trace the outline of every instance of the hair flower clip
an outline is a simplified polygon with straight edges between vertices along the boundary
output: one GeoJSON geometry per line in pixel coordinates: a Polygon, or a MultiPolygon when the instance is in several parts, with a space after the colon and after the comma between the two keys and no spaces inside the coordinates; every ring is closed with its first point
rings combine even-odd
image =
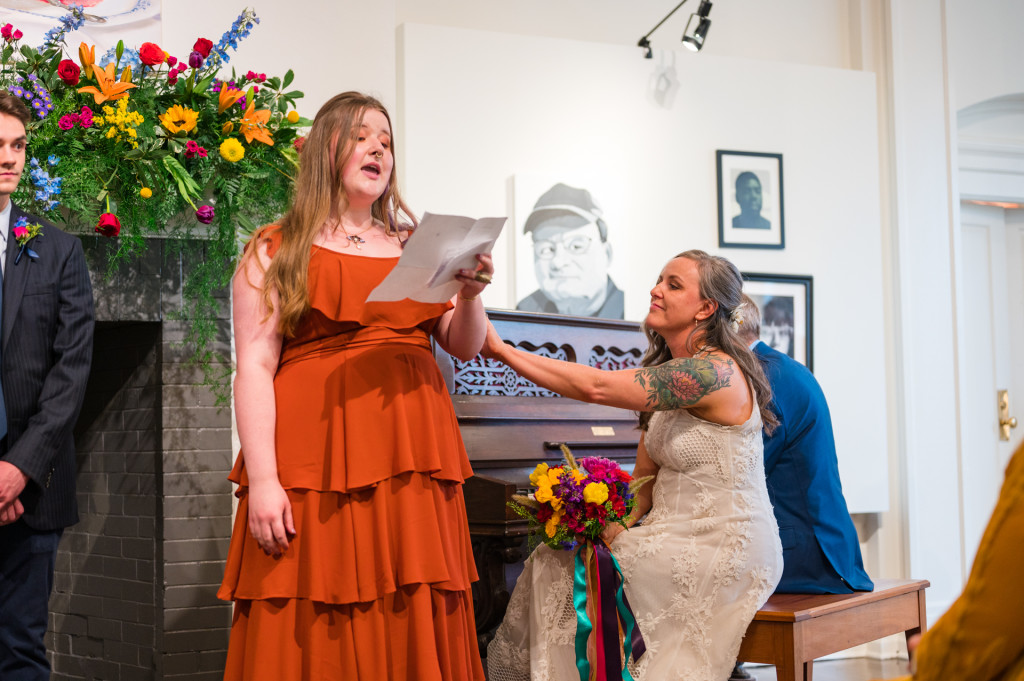
{"type": "Polygon", "coordinates": [[[742,325],[744,321],[743,311],[741,306],[736,306],[731,312],[729,317],[730,321],[730,327],[734,333],[738,333],[740,325],[742,325]]]}
{"type": "Polygon", "coordinates": [[[23,216],[18,218],[12,231],[17,243],[20,247],[14,262],[16,266],[19,262],[23,254],[34,260],[39,258],[39,254],[29,247],[30,242],[37,237],[43,237],[42,228],[40,224],[36,223],[29,224],[27,218],[23,216]]]}

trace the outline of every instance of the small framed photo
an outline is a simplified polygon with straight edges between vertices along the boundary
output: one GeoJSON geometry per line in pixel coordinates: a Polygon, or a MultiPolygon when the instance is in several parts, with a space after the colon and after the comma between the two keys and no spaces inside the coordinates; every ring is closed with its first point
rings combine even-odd
{"type": "Polygon", "coordinates": [[[719,247],[784,249],[783,171],[782,154],[719,150],[716,152],[719,234],[719,247]]]}
{"type": "Polygon", "coordinates": [[[775,349],[802,363],[813,371],[812,295],[813,281],[812,276],[750,273],[743,273],[744,284],[743,290],[756,304],[761,314],[760,340],[775,349]]]}

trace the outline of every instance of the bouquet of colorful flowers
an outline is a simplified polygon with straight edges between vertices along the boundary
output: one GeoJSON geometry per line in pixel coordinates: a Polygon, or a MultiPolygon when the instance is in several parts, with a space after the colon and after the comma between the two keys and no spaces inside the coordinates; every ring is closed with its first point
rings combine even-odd
{"type": "Polygon", "coordinates": [[[197,226],[205,249],[184,287],[196,347],[204,348],[215,329],[198,322],[215,318],[214,292],[229,283],[240,241],[257,225],[277,219],[289,203],[297,161],[300,127],[310,125],[293,107],[303,93],[288,88],[295,76],[271,77],[254,71],[222,73],[232,52],[260,21],[252,10],[246,9],[218,42],[199,36],[191,47],[175,46],[172,52],[150,41],[132,49],[121,43],[98,57],[94,45],[67,46],[66,37],[85,22],[81,5],[72,5],[38,47],[22,44],[23,33],[10,23],[0,28],[0,87],[23,99],[34,115],[28,127],[28,175],[12,198],[23,208],[77,231],[88,229],[107,237],[120,237],[112,263],[143,248],[146,235],[190,236],[197,226]]]}
{"type": "Polygon", "coordinates": [[[530,477],[530,482],[537,489],[530,495],[514,495],[510,507],[518,514],[529,521],[536,537],[554,549],[572,550],[581,544],[599,539],[606,526],[612,523],[618,523],[625,527],[625,521],[636,505],[635,496],[640,487],[652,478],[647,477],[636,480],[613,461],[597,457],[584,457],[577,461],[567,446],[563,444],[562,449],[566,464],[552,467],[545,463],[538,464],[530,477]]]}
{"type": "Polygon", "coordinates": [[[541,462],[530,476],[530,482],[537,489],[530,495],[515,495],[509,505],[516,513],[528,520],[536,537],[555,550],[576,550],[573,601],[577,613],[576,654],[581,681],[633,680],[626,664],[629,659],[639,660],[646,648],[623,589],[623,579],[617,560],[601,539],[601,534],[610,523],[618,523],[626,528],[626,521],[636,504],[636,492],[654,476],[635,479],[613,461],[597,457],[584,457],[577,461],[567,446],[561,445],[566,464],[553,467],[541,462]]]}

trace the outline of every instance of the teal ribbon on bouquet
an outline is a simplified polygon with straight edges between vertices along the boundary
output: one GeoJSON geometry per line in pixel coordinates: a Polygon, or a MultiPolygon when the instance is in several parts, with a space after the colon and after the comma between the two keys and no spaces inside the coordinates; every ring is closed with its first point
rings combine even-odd
{"type": "Polygon", "coordinates": [[[637,662],[647,649],[623,588],[623,578],[619,564],[606,545],[599,539],[582,545],[577,549],[574,573],[573,602],[577,617],[577,631],[575,639],[576,664],[582,681],[634,681],[626,663],[631,656],[637,662]]]}

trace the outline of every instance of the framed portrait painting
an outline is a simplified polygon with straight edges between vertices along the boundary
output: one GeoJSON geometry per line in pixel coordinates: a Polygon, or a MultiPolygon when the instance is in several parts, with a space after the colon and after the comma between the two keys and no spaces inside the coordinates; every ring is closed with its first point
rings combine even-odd
{"type": "Polygon", "coordinates": [[[744,284],[743,290],[756,304],[761,314],[760,340],[803,364],[813,371],[812,295],[813,281],[812,276],[750,273],[743,273],[744,284]]]}
{"type": "Polygon", "coordinates": [[[728,247],[784,249],[783,173],[782,154],[718,150],[716,154],[719,234],[719,247],[728,247]]]}
{"type": "Polygon", "coordinates": [[[613,275],[613,243],[619,237],[612,219],[610,227],[600,199],[611,192],[602,191],[602,185],[540,175],[518,174],[513,179],[514,214],[515,283],[514,289],[515,307],[519,311],[624,320],[625,293],[613,275]]]}

